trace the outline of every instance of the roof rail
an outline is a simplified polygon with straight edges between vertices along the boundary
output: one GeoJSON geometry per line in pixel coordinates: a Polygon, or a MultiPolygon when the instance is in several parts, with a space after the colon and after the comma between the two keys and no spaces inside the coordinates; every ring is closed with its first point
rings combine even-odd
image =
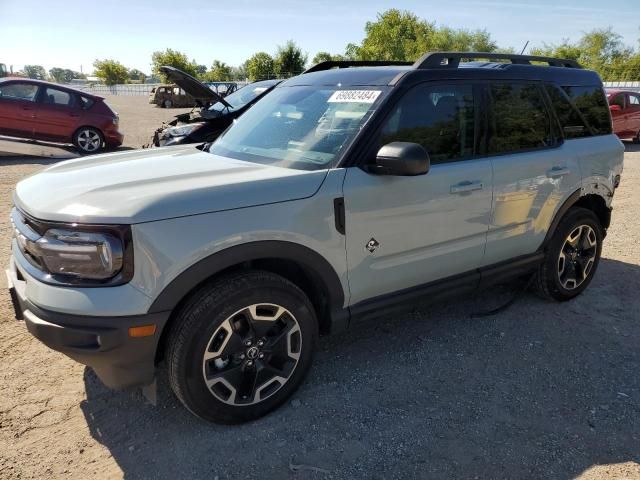
{"type": "Polygon", "coordinates": [[[549,57],[500,53],[474,52],[429,52],[424,55],[413,64],[414,68],[419,69],[442,68],[458,68],[461,59],[471,60],[475,59],[500,60],[509,60],[512,64],[525,65],[531,65],[531,62],[541,62],[546,63],[550,66],[569,68],[583,68],[577,61],[568,59],[562,59],[549,57]]]}
{"type": "Polygon", "coordinates": [[[321,62],[309,68],[303,72],[303,74],[327,70],[334,68],[347,68],[352,67],[375,66],[387,66],[414,65],[414,62],[396,61],[358,61],[347,60],[343,61],[327,61],[321,62]]]}

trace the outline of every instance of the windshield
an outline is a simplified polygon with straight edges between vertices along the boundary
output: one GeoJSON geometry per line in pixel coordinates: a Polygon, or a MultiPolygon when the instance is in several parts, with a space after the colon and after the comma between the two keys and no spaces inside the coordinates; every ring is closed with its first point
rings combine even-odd
{"type": "Polygon", "coordinates": [[[312,86],[278,87],[251,108],[209,148],[210,153],[242,160],[283,167],[310,170],[328,168],[360,130],[383,96],[381,87],[364,90],[340,90],[332,87],[312,86]]]}
{"type": "MultiPolygon", "coordinates": [[[[229,105],[230,103],[232,109],[236,110],[243,107],[250,102],[263,93],[277,82],[257,82],[248,85],[223,98],[229,105]]],[[[208,110],[220,112],[227,108],[221,102],[217,102],[209,107],[208,110]]]]}

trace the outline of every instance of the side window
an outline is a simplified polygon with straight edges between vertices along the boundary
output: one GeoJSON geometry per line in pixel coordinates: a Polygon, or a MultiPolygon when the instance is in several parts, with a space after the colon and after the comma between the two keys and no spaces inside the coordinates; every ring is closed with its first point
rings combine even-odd
{"type": "Polygon", "coordinates": [[[53,88],[48,88],[48,87],[44,89],[41,99],[42,103],[46,104],[66,106],[71,106],[73,98],[71,94],[67,92],[53,88]]]}
{"type": "Polygon", "coordinates": [[[38,90],[38,86],[33,84],[23,83],[11,83],[9,84],[4,84],[0,85],[0,98],[15,100],[19,100],[34,101],[38,90]]]}
{"type": "Polygon", "coordinates": [[[95,103],[93,99],[87,97],[81,96],[79,98],[82,109],[87,110],[91,108],[94,104],[95,103]]]}
{"type": "Polygon", "coordinates": [[[469,157],[474,154],[475,119],[474,110],[473,85],[459,85],[420,85],[407,92],[394,109],[383,128],[380,146],[395,141],[413,142],[420,144],[428,151],[432,164],[469,157]]]}
{"type": "Polygon", "coordinates": [[[552,133],[552,124],[539,85],[502,83],[490,84],[491,111],[489,144],[488,149],[489,153],[503,153],[523,151],[551,146],[555,144],[555,139],[552,133]]]}
{"type": "Polygon", "coordinates": [[[591,136],[591,132],[583,120],[577,109],[571,102],[561,89],[553,85],[546,85],[545,87],[557,116],[564,134],[564,138],[569,139],[587,137],[591,136]]]}
{"type": "Polygon", "coordinates": [[[629,102],[629,106],[635,109],[636,109],[640,108],[640,96],[633,94],[628,94],[629,102]]]}
{"type": "Polygon", "coordinates": [[[625,109],[625,94],[618,94],[613,97],[610,102],[610,105],[617,105],[621,107],[621,109],[625,109]]]}
{"type": "Polygon", "coordinates": [[[611,116],[609,110],[609,105],[605,96],[602,86],[563,86],[562,88],[573,103],[582,114],[584,118],[596,135],[604,135],[612,133],[611,116]]]}

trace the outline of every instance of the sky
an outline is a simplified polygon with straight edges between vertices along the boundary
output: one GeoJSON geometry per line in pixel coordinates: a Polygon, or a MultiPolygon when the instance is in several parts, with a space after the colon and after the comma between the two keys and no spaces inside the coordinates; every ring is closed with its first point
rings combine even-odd
{"type": "Polygon", "coordinates": [[[531,46],[560,42],[564,37],[575,41],[585,31],[612,26],[629,46],[639,47],[640,20],[623,12],[637,12],[637,0],[600,1],[594,0],[486,0],[398,0],[391,2],[376,0],[274,0],[257,2],[245,0],[216,1],[212,0],[105,0],[101,2],[38,0],[0,0],[0,62],[19,70],[25,64],[43,65],[47,70],[55,66],[91,73],[94,59],[112,58],[127,66],[149,73],[152,52],[169,48],[183,52],[201,64],[209,66],[215,59],[237,66],[258,50],[274,54],[278,46],[292,38],[312,58],[319,50],[342,54],[347,43],[359,43],[363,39],[365,22],[376,19],[376,14],[390,8],[409,10],[424,19],[455,28],[487,29],[500,46],[521,49],[528,39],[531,46]]]}

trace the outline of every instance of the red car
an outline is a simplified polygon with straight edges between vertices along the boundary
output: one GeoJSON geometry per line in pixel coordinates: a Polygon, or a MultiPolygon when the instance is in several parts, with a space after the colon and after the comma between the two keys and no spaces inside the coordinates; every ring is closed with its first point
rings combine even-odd
{"type": "Polygon", "coordinates": [[[611,89],[607,91],[607,97],[610,107],[612,117],[614,133],[621,139],[632,139],[635,143],[640,142],[640,92],[616,90],[611,89]]]}
{"type": "Polygon", "coordinates": [[[124,136],[118,131],[118,115],[105,103],[103,98],[52,83],[37,80],[17,78],[0,78],[0,135],[63,143],[73,143],[81,153],[90,154],[95,153],[107,147],[116,147],[122,144],[124,136]]]}

